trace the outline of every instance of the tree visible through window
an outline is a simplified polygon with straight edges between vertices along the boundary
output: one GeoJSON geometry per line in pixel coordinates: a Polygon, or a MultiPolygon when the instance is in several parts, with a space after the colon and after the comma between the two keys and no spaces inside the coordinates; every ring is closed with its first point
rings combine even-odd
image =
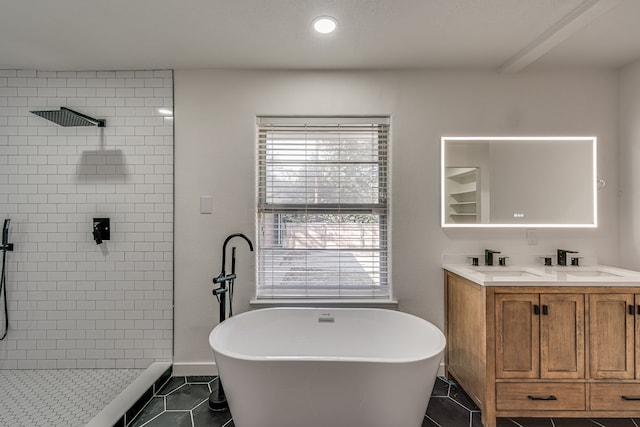
{"type": "Polygon", "coordinates": [[[388,165],[388,117],[307,118],[260,117],[258,121],[258,275],[257,298],[309,297],[314,298],[388,298],[388,165]]]}

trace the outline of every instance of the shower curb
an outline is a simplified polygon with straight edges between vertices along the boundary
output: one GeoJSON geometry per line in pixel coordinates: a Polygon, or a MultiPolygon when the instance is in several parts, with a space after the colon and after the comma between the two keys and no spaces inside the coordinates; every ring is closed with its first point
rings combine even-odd
{"type": "Polygon", "coordinates": [[[138,413],[142,410],[155,394],[172,376],[172,362],[154,362],[143,372],[112,401],[85,426],[88,427],[103,427],[107,426],[120,427],[125,427],[132,422],[138,413]]]}

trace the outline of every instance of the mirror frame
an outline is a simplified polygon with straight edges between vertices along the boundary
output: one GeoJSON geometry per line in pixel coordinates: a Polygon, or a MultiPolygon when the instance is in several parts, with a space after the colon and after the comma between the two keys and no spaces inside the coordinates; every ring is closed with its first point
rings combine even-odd
{"type": "Polygon", "coordinates": [[[593,136],[563,137],[524,137],[520,136],[514,137],[457,137],[445,136],[441,138],[441,168],[440,172],[441,184],[441,196],[440,200],[441,208],[441,227],[444,228],[597,228],[598,224],[598,213],[597,192],[598,188],[597,167],[597,137],[593,136]],[[592,160],[593,214],[593,222],[587,223],[562,224],[558,223],[495,223],[471,223],[467,224],[461,223],[449,223],[445,222],[446,218],[445,181],[446,181],[445,172],[445,142],[448,141],[508,141],[510,140],[517,141],[546,140],[551,140],[592,141],[592,160]]]}

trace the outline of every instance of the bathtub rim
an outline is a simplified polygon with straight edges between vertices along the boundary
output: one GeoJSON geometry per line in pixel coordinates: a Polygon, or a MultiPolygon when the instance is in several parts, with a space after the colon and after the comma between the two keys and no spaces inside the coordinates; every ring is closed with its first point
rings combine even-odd
{"type": "Polygon", "coordinates": [[[350,356],[256,356],[243,354],[227,350],[220,350],[218,346],[214,345],[214,335],[216,331],[224,327],[226,322],[235,317],[250,315],[258,311],[313,311],[326,310],[328,308],[306,307],[271,307],[248,311],[236,315],[215,326],[209,334],[209,345],[214,354],[218,353],[222,355],[233,359],[247,361],[279,362],[349,362],[366,363],[389,364],[402,364],[422,362],[442,355],[446,347],[446,338],[441,330],[432,323],[420,317],[407,313],[399,311],[380,308],[366,308],[362,307],[354,308],[335,307],[330,310],[343,311],[391,311],[398,315],[404,316],[419,321],[425,322],[427,327],[431,328],[435,333],[438,339],[438,343],[434,346],[434,350],[422,357],[394,357],[394,358],[350,356]]]}

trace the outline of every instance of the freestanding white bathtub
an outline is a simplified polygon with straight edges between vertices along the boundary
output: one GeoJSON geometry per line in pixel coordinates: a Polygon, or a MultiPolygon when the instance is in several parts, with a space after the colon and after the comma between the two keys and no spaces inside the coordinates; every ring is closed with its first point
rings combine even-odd
{"type": "Polygon", "coordinates": [[[250,311],[233,317],[216,326],[208,337],[236,427],[418,427],[422,424],[445,344],[445,338],[441,331],[425,320],[402,312],[380,309],[273,308],[250,311]]]}

